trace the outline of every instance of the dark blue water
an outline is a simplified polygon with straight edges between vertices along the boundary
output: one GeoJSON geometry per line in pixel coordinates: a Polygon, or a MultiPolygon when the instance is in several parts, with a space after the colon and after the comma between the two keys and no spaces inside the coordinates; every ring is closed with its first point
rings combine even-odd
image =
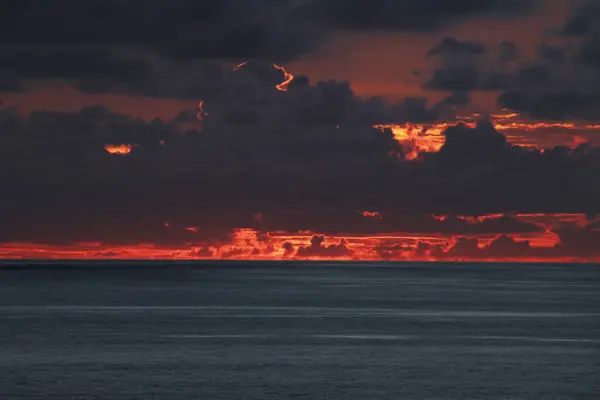
{"type": "Polygon", "coordinates": [[[78,268],[39,267],[24,269],[0,269],[0,399],[320,399],[430,399],[443,400],[466,399],[504,400],[531,399],[600,399],[600,268],[596,266],[492,265],[424,265],[377,267],[365,263],[348,265],[265,264],[144,267],[90,265],[78,268]]]}

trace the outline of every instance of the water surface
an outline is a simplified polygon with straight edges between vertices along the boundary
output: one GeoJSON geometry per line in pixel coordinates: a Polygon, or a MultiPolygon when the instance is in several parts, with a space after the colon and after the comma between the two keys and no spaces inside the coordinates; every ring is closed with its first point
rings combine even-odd
{"type": "Polygon", "coordinates": [[[421,264],[285,264],[255,263],[133,265],[121,264],[0,268],[0,398],[15,399],[349,399],[432,399],[441,400],[468,399],[502,400],[531,399],[600,399],[600,267],[579,265],[421,264]]]}

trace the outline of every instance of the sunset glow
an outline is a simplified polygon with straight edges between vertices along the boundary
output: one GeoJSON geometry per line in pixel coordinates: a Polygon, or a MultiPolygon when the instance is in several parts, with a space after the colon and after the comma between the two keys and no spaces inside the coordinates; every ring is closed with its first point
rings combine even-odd
{"type": "MultiPolygon", "coordinates": [[[[536,122],[521,120],[510,120],[520,115],[512,112],[512,114],[499,114],[490,116],[495,128],[506,135],[508,142],[519,146],[543,149],[558,146],[565,146],[573,148],[588,143],[595,145],[600,144],[600,125],[570,122],[566,123],[546,122],[536,122]]],[[[438,152],[444,143],[444,131],[459,122],[470,128],[475,128],[477,116],[479,115],[475,114],[471,116],[458,118],[458,121],[429,124],[375,125],[379,129],[390,129],[396,139],[405,148],[407,159],[417,159],[422,152],[438,152]]]]}
{"type": "MultiPolygon", "coordinates": [[[[323,242],[314,239],[321,236],[314,232],[300,232],[294,233],[276,232],[264,233],[251,228],[237,229],[233,232],[231,243],[207,244],[200,242],[188,242],[179,246],[173,246],[145,243],[115,246],[98,243],[76,243],[66,246],[16,242],[0,244],[0,258],[11,259],[141,259],[190,260],[201,259],[288,260],[292,259],[381,261],[386,260],[411,261],[498,261],[505,260],[529,262],[600,262],[600,256],[586,257],[563,256],[558,252],[554,255],[553,251],[560,242],[560,238],[551,230],[565,223],[585,224],[586,216],[579,214],[519,214],[519,220],[539,225],[542,229],[538,232],[520,233],[471,234],[465,238],[476,239],[482,256],[456,255],[449,250],[459,242],[463,236],[436,233],[422,234],[403,232],[380,234],[344,234],[323,236],[323,242]],[[518,256],[494,252],[492,257],[483,252],[503,235],[516,243],[527,243],[531,250],[529,255],[518,256]]],[[[455,217],[470,223],[479,223],[489,220],[500,220],[503,215],[488,215],[476,217],[455,217]]],[[[363,212],[363,216],[370,218],[382,218],[378,212],[363,212]]],[[[187,227],[183,229],[194,234],[199,232],[197,227],[187,227]]],[[[433,216],[435,220],[446,221],[449,216],[433,216]]]]}
{"type": "Polygon", "coordinates": [[[126,155],[130,154],[132,150],[136,145],[130,144],[118,144],[120,145],[107,144],[104,148],[107,153],[118,155],[126,155]]]}
{"type": "Polygon", "coordinates": [[[273,64],[274,68],[283,72],[284,76],[284,81],[279,84],[275,85],[277,90],[286,92],[288,89],[289,84],[293,81],[294,77],[295,76],[287,72],[285,68],[276,64],[273,64]]]}
{"type": "MultiPolygon", "coordinates": [[[[98,4],[98,10],[121,10],[132,25],[164,15],[180,22],[142,40],[136,49],[123,45],[140,39],[122,26],[122,42],[90,22],[90,34],[77,47],[48,30],[48,53],[28,44],[27,31],[13,32],[20,41],[4,47],[14,62],[0,71],[0,147],[3,170],[0,179],[8,194],[1,199],[0,257],[99,257],[150,258],[406,260],[488,259],[593,260],[600,254],[600,100],[595,90],[600,84],[594,41],[584,26],[573,32],[567,6],[547,20],[547,26],[533,24],[534,9],[525,0],[501,7],[496,0],[456,7],[438,0],[408,6],[401,1],[346,5],[351,17],[333,4],[321,7],[314,1],[269,1],[259,7],[236,5],[183,7],[177,2],[163,10],[150,5],[148,16],[135,5],[98,4]],[[191,23],[180,15],[201,16],[206,23],[191,23]],[[495,17],[480,26],[473,22],[483,15],[495,17]],[[527,23],[519,26],[514,18],[527,15],[527,23]],[[541,32],[556,32],[552,41],[541,32]]],[[[72,37],[84,26],[65,21],[72,37]]],[[[24,16],[8,9],[15,21],[24,16]]],[[[31,29],[42,26],[32,18],[31,29]]]]}

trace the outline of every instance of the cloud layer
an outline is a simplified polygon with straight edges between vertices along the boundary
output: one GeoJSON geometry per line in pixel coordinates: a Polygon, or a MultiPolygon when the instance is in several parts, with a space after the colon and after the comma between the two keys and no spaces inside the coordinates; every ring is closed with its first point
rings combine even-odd
{"type": "Polygon", "coordinates": [[[417,161],[406,161],[402,147],[390,131],[371,127],[376,122],[399,123],[434,118],[442,106],[428,107],[417,98],[391,105],[377,99],[363,100],[354,95],[347,84],[333,81],[311,84],[302,76],[293,81],[287,93],[275,89],[283,73],[269,65],[251,63],[234,72],[228,69],[220,72],[222,79],[211,82],[212,90],[207,90],[202,122],[198,120],[194,109],[169,121],[142,121],[98,107],[85,108],[76,113],[38,111],[24,117],[12,109],[0,111],[1,168],[0,183],[7,194],[0,201],[3,225],[0,231],[1,241],[73,242],[77,240],[111,242],[183,242],[190,239],[227,240],[232,228],[251,227],[261,230],[309,230],[326,233],[359,232],[432,231],[456,234],[537,230],[509,219],[496,222],[498,228],[488,229],[488,222],[471,226],[458,221],[435,222],[419,215],[442,214],[479,215],[491,213],[534,212],[593,213],[599,211],[600,189],[595,183],[600,169],[600,149],[582,145],[576,148],[556,148],[543,151],[512,146],[487,120],[472,128],[459,124],[444,131],[445,143],[438,153],[426,153],[417,161]],[[109,154],[105,145],[131,144],[131,151],[128,155],[109,154]],[[363,217],[364,210],[378,211],[383,219],[363,217]],[[195,227],[194,233],[183,228],[195,227]]]}
{"type": "Polygon", "coordinates": [[[573,9],[573,14],[530,54],[514,42],[485,43],[474,38],[448,37],[445,30],[475,18],[513,18],[529,14],[538,4],[533,1],[460,0],[428,1],[399,0],[341,1],[295,0],[130,0],[53,1],[27,0],[5,6],[0,17],[0,91],[24,91],[49,85],[67,85],[86,93],[177,99],[202,104],[167,120],[144,121],[100,107],[86,107],[77,112],[36,111],[24,116],[16,109],[0,108],[0,184],[5,195],[0,198],[0,241],[68,245],[79,242],[124,246],[147,242],[159,247],[201,243],[190,252],[199,257],[215,254],[224,258],[278,254],[284,257],[358,257],[366,252],[348,234],[368,236],[409,232],[420,236],[444,236],[446,243],[437,239],[368,243],[368,252],[380,258],[415,257],[425,259],[595,256],[600,238],[593,214],[600,212],[600,149],[574,139],[573,145],[542,149],[519,147],[484,116],[475,124],[447,124],[438,151],[414,154],[410,139],[401,144],[391,130],[373,126],[451,121],[482,92],[491,93],[500,107],[543,121],[597,120],[600,112],[599,12],[595,2],[573,9]],[[408,97],[396,103],[356,96],[348,82],[331,80],[312,82],[305,76],[289,76],[279,63],[295,60],[318,49],[336,35],[402,33],[437,35],[441,39],[423,54],[430,68],[419,72],[423,90],[442,93],[435,102],[422,97],[408,97]],[[575,213],[589,215],[585,224],[552,227],[522,219],[519,214],[575,213]],[[542,249],[524,239],[532,235],[554,235],[558,244],[542,249]],[[304,241],[274,238],[276,232],[298,233],[304,241]],[[254,236],[244,237],[242,228],[252,229],[254,236]]]}
{"type": "Polygon", "coordinates": [[[73,0],[58,0],[51,3],[40,0],[27,0],[6,5],[0,18],[0,90],[16,90],[28,85],[39,85],[39,80],[51,79],[72,85],[85,92],[98,93],[122,93],[163,97],[186,98],[197,94],[191,89],[179,90],[176,77],[184,77],[188,84],[198,79],[197,69],[210,70],[211,60],[239,62],[249,59],[281,63],[293,60],[316,49],[338,32],[436,31],[477,16],[514,17],[529,13],[535,6],[534,0],[473,0],[417,1],[411,0],[341,1],[297,0],[174,0],[166,2],[155,0],[91,0],[84,2],[73,0]]]}

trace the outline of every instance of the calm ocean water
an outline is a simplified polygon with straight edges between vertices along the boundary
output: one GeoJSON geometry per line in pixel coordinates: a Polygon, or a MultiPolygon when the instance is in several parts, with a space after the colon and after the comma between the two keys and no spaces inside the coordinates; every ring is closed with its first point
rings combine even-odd
{"type": "Polygon", "coordinates": [[[421,264],[404,265],[356,263],[352,264],[275,264],[271,263],[124,265],[94,264],[76,267],[46,266],[0,269],[0,399],[350,399],[362,400],[377,399],[594,400],[600,399],[600,267],[576,265],[499,265],[421,264]]]}

